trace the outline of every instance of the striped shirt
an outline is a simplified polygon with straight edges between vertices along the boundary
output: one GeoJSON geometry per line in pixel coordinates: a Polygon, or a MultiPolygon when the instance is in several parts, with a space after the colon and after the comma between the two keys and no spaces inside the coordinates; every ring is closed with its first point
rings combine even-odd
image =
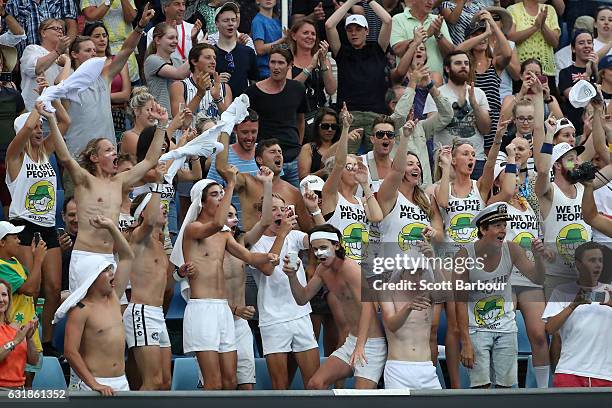
{"type": "MultiPolygon", "coordinates": [[[[201,100],[197,110],[194,112],[194,119],[195,121],[196,114],[202,111],[205,112],[207,117],[217,120],[222,116],[217,104],[213,100],[210,90],[207,90],[201,100]]],[[[183,94],[186,105],[194,98],[198,90],[191,76],[188,78],[183,80],[183,94]]],[[[225,84],[222,83],[221,92],[222,102],[225,97],[225,84]]]]}
{"type": "MultiPolygon", "coordinates": [[[[235,152],[232,145],[229,145],[228,164],[236,167],[240,173],[245,173],[253,175],[258,174],[259,169],[254,159],[248,160],[241,159],[235,152]]],[[[215,181],[224,186],[226,185],[225,181],[218,173],[216,169],[216,155],[213,156],[207,178],[215,181]]],[[[236,209],[239,222],[239,227],[242,228],[242,222],[240,201],[238,195],[234,194],[232,198],[232,204],[236,209]]]]}
{"type": "MultiPolygon", "coordinates": [[[[456,23],[454,25],[447,22],[450,35],[454,45],[458,45],[464,41],[465,41],[465,32],[475,14],[486,6],[479,1],[469,1],[464,4],[463,9],[456,23]]],[[[453,1],[446,1],[441,4],[441,9],[448,9],[452,12],[455,8],[457,4],[453,1]]]]}
{"type": "Polygon", "coordinates": [[[483,73],[475,72],[475,86],[485,92],[489,106],[489,113],[491,124],[489,134],[484,135],[484,143],[485,149],[490,147],[493,142],[499,121],[501,108],[500,93],[501,78],[497,73],[492,61],[488,69],[483,73]]]}
{"type": "MultiPolygon", "coordinates": [[[[18,54],[21,55],[25,47],[30,44],[41,44],[38,32],[39,24],[44,21],[51,18],[62,19],[77,19],[77,9],[74,0],[46,0],[39,2],[32,0],[10,0],[5,5],[5,9],[6,13],[14,16],[18,23],[24,28],[27,38],[26,42],[17,43],[18,54]]],[[[2,26],[6,26],[5,21],[2,26]]]]}

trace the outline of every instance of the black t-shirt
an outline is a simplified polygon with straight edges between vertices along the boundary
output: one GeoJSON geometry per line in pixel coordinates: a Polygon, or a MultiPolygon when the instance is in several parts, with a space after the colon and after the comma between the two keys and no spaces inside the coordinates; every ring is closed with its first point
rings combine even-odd
{"type": "MultiPolygon", "coordinates": [[[[586,71],[586,68],[582,68],[572,65],[560,71],[559,76],[559,92],[562,96],[566,89],[570,88],[581,79],[589,80],[583,75],[586,71]]],[[[564,98],[564,102],[562,106],[563,114],[572,122],[576,129],[576,134],[581,135],[583,131],[582,115],[585,108],[576,108],[571,105],[568,98],[564,98]]]]}
{"type": "Polygon", "coordinates": [[[338,69],[338,107],[345,101],[350,111],[364,111],[382,114],[388,112],[385,103],[385,95],[387,88],[385,73],[387,60],[384,52],[376,42],[368,43],[361,49],[356,49],[351,46],[342,45],[335,58],[338,69]]]}
{"type": "Polygon", "coordinates": [[[279,94],[271,94],[265,93],[254,84],[249,87],[246,92],[250,100],[250,108],[254,109],[259,115],[259,124],[258,141],[274,138],[278,139],[283,152],[284,163],[292,162],[299,154],[301,147],[297,124],[297,114],[307,112],[307,105],[305,93],[305,86],[300,82],[293,80],[287,80],[285,87],[279,94]]]}
{"type": "Polygon", "coordinates": [[[15,136],[14,125],[14,121],[18,115],[26,109],[20,92],[14,89],[3,86],[0,86],[0,159],[4,162],[6,154],[6,149],[15,136]]]}
{"type": "Polygon", "coordinates": [[[221,49],[215,45],[216,55],[216,72],[221,73],[226,72],[232,74],[229,83],[234,98],[244,93],[249,86],[249,80],[255,81],[259,79],[259,75],[255,52],[249,47],[237,43],[235,48],[229,53],[221,49]]]}

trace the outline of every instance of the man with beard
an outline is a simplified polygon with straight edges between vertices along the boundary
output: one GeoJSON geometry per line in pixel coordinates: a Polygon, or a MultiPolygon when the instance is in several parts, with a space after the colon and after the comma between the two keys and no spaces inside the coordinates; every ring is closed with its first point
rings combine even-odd
{"type": "Polygon", "coordinates": [[[153,139],[144,159],[128,171],[117,173],[117,152],[112,142],[104,138],[97,138],[90,141],[80,155],[80,164],[71,157],[64,140],[57,127],[55,116],[43,110],[41,114],[47,118],[51,128],[50,138],[52,137],[56,147],[56,154],[60,163],[69,173],[75,185],[75,201],[79,212],[78,233],[71,256],[69,275],[69,287],[71,291],[79,287],[89,271],[78,266],[79,262],[93,253],[100,254],[113,265],[115,265],[113,253],[113,238],[108,232],[95,229],[89,223],[90,217],[100,214],[111,219],[117,224],[124,192],[143,178],[148,171],[157,165],[161,152],[168,120],[167,112],[157,104],[151,114],[159,121],[153,139]]]}
{"type": "Polygon", "coordinates": [[[528,259],[526,253],[518,244],[506,240],[506,224],[509,219],[506,203],[495,203],[488,206],[477,214],[472,221],[472,225],[478,229],[479,240],[460,249],[455,258],[455,268],[453,274],[453,280],[456,302],[457,323],[459,328],[461,341],[461,362],[467,368],[472,388],[488,388],[491,384],[491,372],[494,372],[495,387],[508,388],[517,383],[517,331],[511,286],[508,282],[514,266],[533,283],[542,283],[544,267],[541,257],[544,247],[541,241],[536,239],[532,241],[532,249],[535,260],[535,264],[528,259]]]}
{"type": "MultiPolygon", "coordinates": [[[[310,244],[319,263],[314,275],[305,287],[297,275],[297,265],[290,265],[288,256],[284,258],[283,272],[287,275],[293,296],[297,305],[306,305],[324,285],[339,299],[339,310],[332,308],[333,315],[346,320],[349,330],[348,336],[343,345],[334,352],[316,372],[307,385],[307,389],[327,389],[331,384],[353,375],[353,369],[349,363],[356,345],[362,310],[361,300],[362,278],[361,268],[357,262],[346,258],[344,249],[341,245],[341,233],[328,223],[314,228],[309,234],[310,244]]],[[[367,340],[364,345],[366,362],[355,366],[354,371],[356,389],[375,389],[382,374],[387,352],[386,340],[373,312],[367,322],[367,340]]]]}
{"type": "Polygon", "coordinates": [[[298,164],[297,160],[304,138],[305,126],[304,113],[308,110],[304,83],[286,78],[293,62],[293,56],[290,50],[284,49],[279,46],[272,46],[269,56],[270,77],[249,87],[246,92],[249,97],[251,107],[260,115],[260,128],[259,140],[274,138],[278,139],[282,150],[284,163],[283,168],[284,173],[283,178],[297,188],[299,184],[298,164]]]}
{"type": "MultiPolygon", "coordinates": [[[[305,207],[299,190],[287,182],[281,179],[280,175],[283,168],[283,152],[277,139],[267,139],[258,143],[255,152],[255,161],[258,166],[266,166],[274,172],[273,183],[273,192],[284,197],[287,205],[294,205],[301,231],[312,227],[312,219],[305,207]]],[[[240,172],[237,176],[235,190],[238,194],[242,215],[242,225],[245,230],[250,230],[257,221],[257,211],[253,204],[259,202],[263,194],[263,187],[261,182],[252,174],[240,172]]],[[[224,179],[228,168],[228,144],[229,136],[222,132],[219,140],[225,147],[223,151],[216,156],[216,170],[224,179]]]]}
{"type": "Polygon", "coordinates": [[[578,247],[575,252],[575,262],[578,273],[577,280],[558,286],[554,291],[541,318],[546,322],[546,330],[550,335],[559,333],[561,338],[561,356],[556,368],[553,380],[554,387],[612,387],[612,377],[608,363],[612,358],[612,350],[607,332],[612,325],[612,288],[608,283],[604,284],[600,282],[602,271],[606,268],[604,264],[603,247],[594,242],[588,242],[578,247]]]}
{"type": "MultiPolygon", "coordinates": [[[[371,125],[377,115],[386,113],[385,94],[387,89],[385,69],[387,64],[385,53],[389,45],[391,30],[391,17],[382,5],[375,1],[368,3],[372,10],[380,20],[382,25],[376,42],[366,42],[369,30],[367,19],[362,15],[354,14],[347,17],[345,21],[345,27],[349,45],[341,42],[337,26],[351,8],[357,4],[360,0],[350,0],[343,3],[325,22],[325,27],[330,48],[338,67],[338,94],[337,100],[338,106],[346,104],[354,119],[351,129],[359,128],[364,129],[366,133],[370,134],[371,125]]],[[[349,142],[349,153],[353,154],[357,152],[361,144],[363,135],[349,142]]],[[[371,150],[370,140],[365,140],[367,150],[371,150]]],[[[306,69],[305,74],[311,76],[306,69]]]]}
{"type": "MultiPolygon", "coordinates": [[[[452,51],[444,59],[444,69],[449,81],[439,89],[441,95],[447,98],[453,109],[454,116],[448,125],[442,130],[434,134],[434,145],[451,145],[454,138],[467,139],[472,143],[476,152],[476,165],[472,174],[472,179],[480,179],[486,159],[484,147],[484,135],[489,133],[490,128],[489,105],[484,92],[480,89],[475,87],[470,77],[471,69],[471,64],[467,53],[463,51],[452,51]]],[[[430,116],[437,111],[433,98],[429,95],[426,101],[423,113],[430,116]]]]}
{"type": "MultiPolygon", "coordinates": [[[[252,109],[248,107],[248,115],[241,124],[236,125],[234,131],[236,138],[236,143],[229,145],[222,154],[227,154],[227,163],[238,168],[239,173],[247,174],[255,176],[259,172],[259,168],[255,160],[256,143],[258,134],[259,122],[259,118],[256,112],[252,109]]],[[[226,185],[224,180],[217,171],[217,156],[212,156],[210,163],[207,178],[215,181],[222,185],[226,185]]],[[[242,229],[242,211],[239,195],[232,196],[232,204],[237,211],[238,225],[242,229]]]]}
{"type": "Polygon", "coordinates": [[[593,34],[586,30],[576,30],[573,35],[571,44],[573,52],[575,56],[574,63],[570,66],[559,71],[559,92],[561,93],[563,102],[563,111],[567,117],[576,127],[576,134],[582,134],[583,126],[581,119],[584,108],[575,108],[568,100],[570,91],[575,83],[583,79],[591,82],[591,77],[597,73],[597,62],[598,58],[593,48],[593,34]]]}
{"type": "MultiPolygon", "coordinates": [[[[178,35],[178,43],[175,51],[171,54],[171,58],[186,62],[193,44],[196,44],[204,40],[204,34],[201,29],[203,24],[198,20],[195,25],[183,21],[185,10],[185,0],[161,0],[161,5],[165,18],[165,22],[176,28],[178,35]]],[[[154,29],[150,29],[147,33],[147,48],[153,40],[153,33],[154,29]]]]}

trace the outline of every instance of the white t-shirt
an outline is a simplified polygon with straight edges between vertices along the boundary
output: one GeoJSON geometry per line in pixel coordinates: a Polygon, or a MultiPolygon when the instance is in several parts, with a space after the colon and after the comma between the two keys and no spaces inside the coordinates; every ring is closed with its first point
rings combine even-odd
{"type": "MultiPolygon", "coordinates": [[[[610,182],[606,185],[594,191],[594,199],[596,206],[598,212],[606,216],[612,217],[612,182],[610,182]]],[[[608,237],[607,235],[603,234],[594,228],[592,230],[592,240],[596,242],[612,242],[612,237],[608,237]]]]}
{"type": "MultiPolygon", "coordinates": [[[[461,109],[455,104],[458,100],[454,91],[446,84],[439,88],[439,90],[442,96],[447,98],[448,102],[453,106],[454,116],[450,123],[442,130],[434,134],[434,146],[438,143],[442,143],[442,145],[451,145],[454,138],[468,139],[474,146],[477,160],[486,160],[486,156],[484,152],[484,136],[476,129],[474,111],[469,102],[469,97],[467,87],[466,88],[465,106],[461,109]]],[[[476,100],[481,109],[489,111],[489,105],[484,91],[476,87],[475,92],[476,100]]],[[[423,114],[426,114],[438,111],[431,95],[428,95],[424,107],[423,114]]]]}
{"type": "Polygon", "coordinates": [[[573,63],[572,57],[571,46],[567,45],[555,53],[556,73],[556,82],[558,86],[559,80],[559,74],[561,70],[566,68],[572,65],[573,63]]]}
{"type": "MultiPolygon", "coordinates": [[[[39,95],[33,90],[37,88],[36,77],[36,64],[39,58],[43,57],[49,54],[49,51],[39,45],[31,44],[25,48],[20,61],[21,67],[21,76],[22,80],[21,85],[22,93],[22,97],[24,101],[26,110],[31,112],[34,108],[35,102],[39,95]]],[[[45,78],[51,87],[54,83],[56,78],[59,74],[61,69],[57,64],[53,63],[45,72],[45,78]]]]}
{"type": "MultiPolygon", "coordinates": [[[[191,31],[194,25],[184,21],[183,20],[182,25],[177,25],[176,30],[177,28],[178,38],[177,36],[178,42],[177,48],[171,55],[171,57],[180,60],[182,63],[187,61],[189,52],[192,48],[191,31]],[[184,35],[184,41],[183,38],[183,33],[184,35]]],[[[153,34],[154,28],[151,28],[147,33],[147,48],[153,40],[153,34]]],[[[204,35],[201,29],[197,37],[199,42],[203,42],[204,35]]]]}
{"type": "MultiPolygon", "coordinates": [[[[282,271],[283,261],[288,252],[296,252],[307,249],[304,245],[304,239],[307,235],[300,231],[292,230],[285,239],[280,254],[280,263],[275,268],[271,276],[267,276],[257,269],[253,269],[253,277],[258,287],[258,296],[257,301],[259,316],[259,326],[262,327],[293,320],[309,315],[312,310],[309,302],[300,307],[293,297],[287,275],[282,271]]],[[[251,248],[252,252],[268,253],[272,247],[276,237],[263,235],[251,248]]],[[[297,273],[298,280],[304,287],[307,283],[305,272],[301,263],[300,264],[297,273]]]]}
{"type": "MultiPolygon", "coordinates": [[[[555,373],[571,374],[586,377],[590,377],[612,381],[612,339],[609,334],[612,327],[612,308],[598,303],[592,303],[578,306],[567,319],[559,331],[562,342],[561,354],[555,373]]],[[[574,282],[557,286],[553,292],[541,318],[546,321],[551,317],[556,316],[573,302],[579,290],[578,283],[574,282]]],[[[599,292],[611,289],[610,285],[599,284],[594,290],[599,292]]]]}

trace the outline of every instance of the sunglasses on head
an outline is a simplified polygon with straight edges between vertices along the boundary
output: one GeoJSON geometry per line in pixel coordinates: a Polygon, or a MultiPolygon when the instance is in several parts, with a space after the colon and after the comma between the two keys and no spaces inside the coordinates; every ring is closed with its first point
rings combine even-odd
{"type": "Polygon", "coordinates": [[[320,129],[325,130],[334,130],[334,131],[339,129],[339,125],[335,123],[320,123],[319,125],[320,129]]]}
{"type": "Polygon", "coordinates": [[[348,163],[345,165],[345,169],[348,171],[356,171],[358,167],[358,164],[356,163],[348,163]]]}
{"type": "Polygon", "coordinates": [[[395,137],[395,132],[393,131],[386,131],[378,130],[380,131],[376,131],[375,134],[374,134],[377,139],[382,139],[386,136],[390,139],[396,138],[395,137]]]}

